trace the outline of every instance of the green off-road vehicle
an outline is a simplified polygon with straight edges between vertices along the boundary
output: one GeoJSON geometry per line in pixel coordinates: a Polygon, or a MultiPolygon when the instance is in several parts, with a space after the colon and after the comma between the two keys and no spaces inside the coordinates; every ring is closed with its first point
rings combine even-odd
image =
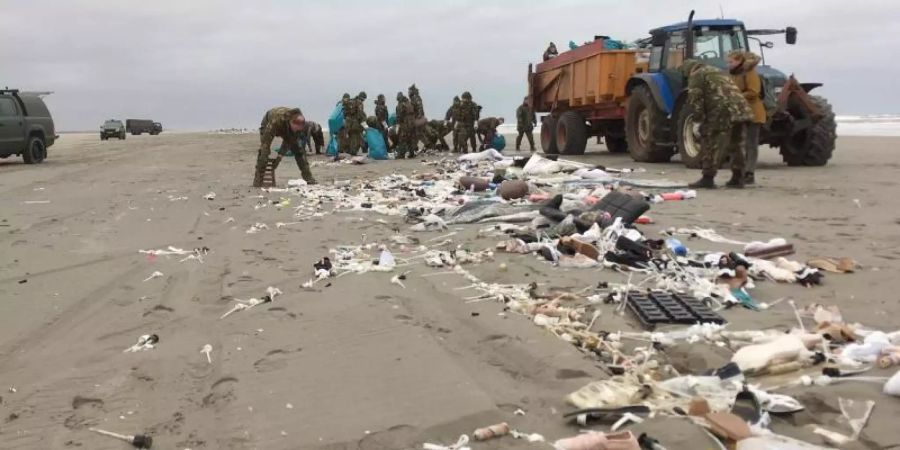
{"type": "Polygon", "coordinates": [[[121,140],[126,139],[126,128],[122,121],[113,119],[111,119],[104,122],[104,123],[100,128],[100,140],[107,140],[110,138],[117,138],[121,140]]]}

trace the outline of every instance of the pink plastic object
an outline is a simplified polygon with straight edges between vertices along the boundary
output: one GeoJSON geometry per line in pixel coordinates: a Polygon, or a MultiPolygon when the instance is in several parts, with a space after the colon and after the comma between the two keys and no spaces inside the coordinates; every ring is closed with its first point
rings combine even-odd
{"type": "Polygon", "coordinates": [[[550,199],[550,195],[546,193],[534,193],[529,195],[528,200],[531,202],[541,202],[550,199]]]}
{"type": "Polygon", "coordinates": [[[666,201],[674,201],[683,200],[684,198],[683,194],[680,192],[670,192],[666,193],[663,193],[659,195],[666,201]]]}
{"type": "Polygon", "coordinates": [[[633,223],[640,224],[654,224],[653,219],[648,216],[641,216],[633,223]]]}
{"type": "Polygon", "coordinates": [[[559,440],[554,443],[555,450],[640,450],[640,446],[634,436],[630,431],[608,434],[592,431],[573,437],[559,440]]]}

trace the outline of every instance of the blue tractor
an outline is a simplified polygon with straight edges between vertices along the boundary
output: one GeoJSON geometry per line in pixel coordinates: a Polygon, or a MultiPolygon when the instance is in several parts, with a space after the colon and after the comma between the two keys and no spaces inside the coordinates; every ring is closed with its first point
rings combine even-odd
{"type": "Polygon", "coordinates": [[[762,41],[758,36],[785,34],[787,44],[796,44],[797,30],[791,27],[781,30],[747,30],[742,22],[730,19],[694,20],[692,11],[688,21],[650,30],[650,37],[641,41],[642,46],[650,49],[648,72],[634,74],[625,87],[629,96],[625,124],[628,149],[634,160],[641,162],[665,162],[677,153],[688,167],[699,168],[699,146],[691,131],[691,112],[686,106],[686,80],[678,69],[684,60],[692,58],[725,70],[727,53],[736,50],[749,50],[749,40],[757,41],[764,61],[756,68],[762,79],[764,101],[768,118],[760,133],[760,143],[779,148],[784,162],[792,166],[824,166],[833,154],[836,138],[835,116],[830,104],[822,97],[808,94],[822,83],[800,83],[793,77],[765,64],[764,48],[772,48],[773,43],[762,41]]]}

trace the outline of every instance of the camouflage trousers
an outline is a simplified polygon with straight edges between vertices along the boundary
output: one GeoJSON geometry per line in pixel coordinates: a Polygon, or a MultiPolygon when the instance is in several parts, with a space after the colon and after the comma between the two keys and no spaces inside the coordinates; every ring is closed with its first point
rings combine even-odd
{"type": "MultiPolygon", "coordinates": [[[[262,185],[263,176],[269,159],[270,149],[261,147],[258,152],[255,170],[254,181],[254,187],[258,187],[262,185]]],[[[301,173],[302,178],[308,183],[313,184],[316,182],[312,174],[304,149],[295,149],[293,152],[298,167],[301,173]]],[[[280,164],[283,154],[287,153],[288,148],[287,143],[283,141],[274,165],[274,169],[280,164]]]]}
{"type": "Polygon", "coordinates": [[[414,126],[398,126],[398,142],[396,146],[396,152],[397,158],[405,158],[403,157],[411,158],[415,156],[416,151],[418,148],[418,141],[416,131],[414,126]]]}
{"type": "Polygon", "coordinates": [[[719,128],[701,129],[701,137],[700,141],[701,147],[701,165],[704,176],[715,176],[717,170],[729,157],[732,171],[745,172],[745,156],[746,122],[734,123],[730,128],[719,128]]]}
{"type": "Polygon", "coordinates": [[[457,136],[459,141],[458,147],[459,153],[468,153],[468,146],[471,142],[473,153],[476,149],[475,134],[475,130],[473,126],[467,126],[459,124],[456,129],[457,136]]]}
{"type": "Polygon", "coordinates": [[[342,130],[345,134],[345,144],[341,147],[340,151],[348,153],[354,156],[358,154],[362,146],[363,137],[362,136],[362,128],[352,127],[346,127],[342,130]]]}
{"type": "Polygon", "coordinates": [[[517,127],[518,134],[516,140],[516,150],[520,150],[521,143],[523,136],[527,137],[530,147],[530,151],[535,151],[535,146],[533,138],[533,127],[517,127]]]}
{"type": "Polygon", "coordinates": [[[453,148],[453,152],[458,153],[459,151],[459,143],[458,130],[454,127],[452,132],[453,148]]]}

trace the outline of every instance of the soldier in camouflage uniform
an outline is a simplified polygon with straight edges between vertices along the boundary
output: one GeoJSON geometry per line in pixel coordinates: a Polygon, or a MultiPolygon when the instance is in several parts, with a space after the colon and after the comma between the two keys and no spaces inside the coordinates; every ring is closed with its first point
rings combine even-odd
{"type": "Polygon", "coordinates": [[[365,92],[361,92],[357,97],[349,100],[344,103],[344,125],[343,129],[346,133],[346,146],[340,150],[356,156],[362,146],[362,136],[363,130],[362,123],[367,119],[364,110],[364,102],[366,98],[365,92]]]}
{"type": "Polygon", "coordinates": [[[459,141],[459,151],[462,153],[468,153],[468,145],[471,140],[474,152],[475,148],[474,144],[475,134],[474,124],[476,120],[477,110],[477,106],[472,100],[471,94],[468,91],[463,93],[460,105],[457,111],[456,119],[454,120],[459,141]]]}
{"type": "Polygon", "coordinates": [[[321,154],[321,151],[324,146],[324,136],[322,127],[318,123],[311,121],[307,121],[305,128],[302,133],[304,144],[307,149],[312,152],[314,144],[316,154],[321,154]]]}
{"type": "Polygon", "coordinates": [[[380,93],[375,101],[375,109],[376,127],[381,133],[384,139],[386,148],[390,149],[390,144],[387,130],[388,126],[387,124],[389,116],[389,111],[386,105],[386,97],[380,93]]]}
{"type": "MultiPolygon", "coordinates": [[[[347,138],[348,137],[346,123],[338,132],[337,138],[338,140],[338,153],[345,152],[349,145],[347,138]]],[[[346,122],[346,118],[348,109],[352,109],[352,99],[348,93],[344,93],[341,100],[337,103],[341,105],[343,109],[343,113],[346,122]]]]}
{"type": "Polygon", "coordinates": [[[536,116],[534,112],[528,104],[527,98],[526,97],[522,104],[518,107],[516,112],[517,122],[517,129],[518,133],[515,147],[517,152],[519,151],[523,135],[526,137],[529,143],[531,152],[535,152],[535,147],[533,137],[533,131],[536,124],[536,116]]]}
{"type": "MultiPolygon", "coordinates": [[[[482,106],[478,104],[473,101],[472,103],[473,113],[473,123],[474,121],[473,128],[480,119],[480,114],[482,110],[482,106]]],[[[478,138],[478,133],[474,132],[469,135],[470,137],[470,141],[473,152],[477,148],[476,141],[477,136],[478,138]]]]}
{"type": "Polygon", "coordinates": [[[445,115],[445,121],[448,125],[449,129],[452,130],[452,138],[454,143],[453,150],[455,153],[458,152],[459,143],[456,129],[454,119],[455,121],[456,111],[459,107],[460,103],[460,99],[459,96],[455,96],[453,99],[452,105],[449,107],[445,115]]]}
{"type": "Polygon", "coordinates": [[[732,178],[725,185],[729,187],[744,188],[745,165],[744,142],[746,135],[746,123],[752,120],[752,112],[747,102],[729,75],[695,60],[686,60],[680,69],[688,79],[688,96],[687,105],[693,113],[693,132],[700,137],[703,178],[689,186],[693,188],[716,188],[714,180],[718,168],[724,160],[730,156],[731,160],[732,178]]]}
{"type": "Polygon", "coordinates": [[[445,151],[450,149],[444,137],[449,133],[450,129],[445,121],[439,120],[431,120],[426,124],[425,131],[425,148],[431,148],[445,151]]]}
{"type": "Polygon", "coordinates": [[[414,158],[418,145],[416,138],[414,108],[408,99],[400,92],[396,95],[398,103],[395,111],[398,124],[398,143],[396,147],[396,154],[399,160],[405,157],[414,158]]]}
{"type": "Polygon", "coordinates": [[[306,125],[305,118],[299,108],[276,107],[269,110],[264,116],[260,125],[260,145],[255,170],[253,187],[261,187],[263,177],[267,164],[272,142],[276,136],[283,139],[274,165],[276,169],[283,155],[290,151],[294,156],[303,178],[308,184],[317,184],[308,165],[305,152],[300,146],[299,142],[306,125]]]}
{"type": "Polygon", "coordinates": [[[504,118],[488,117],[478,121],[476,130],[481,140],[481,151],[492,147],[494,136],[495,138],[498,126],[504,123],[504,118]]]}
{"type": "Polygon", "coordinates": [[[424,144],[425,140],[425,127],[427,123],[427,120],[425,116],[423,102],[417,87],[413,84],[408,89],[409,100],[413,109],[415,126],[415,135],[417,146],[420,141],[424,144]]]}

